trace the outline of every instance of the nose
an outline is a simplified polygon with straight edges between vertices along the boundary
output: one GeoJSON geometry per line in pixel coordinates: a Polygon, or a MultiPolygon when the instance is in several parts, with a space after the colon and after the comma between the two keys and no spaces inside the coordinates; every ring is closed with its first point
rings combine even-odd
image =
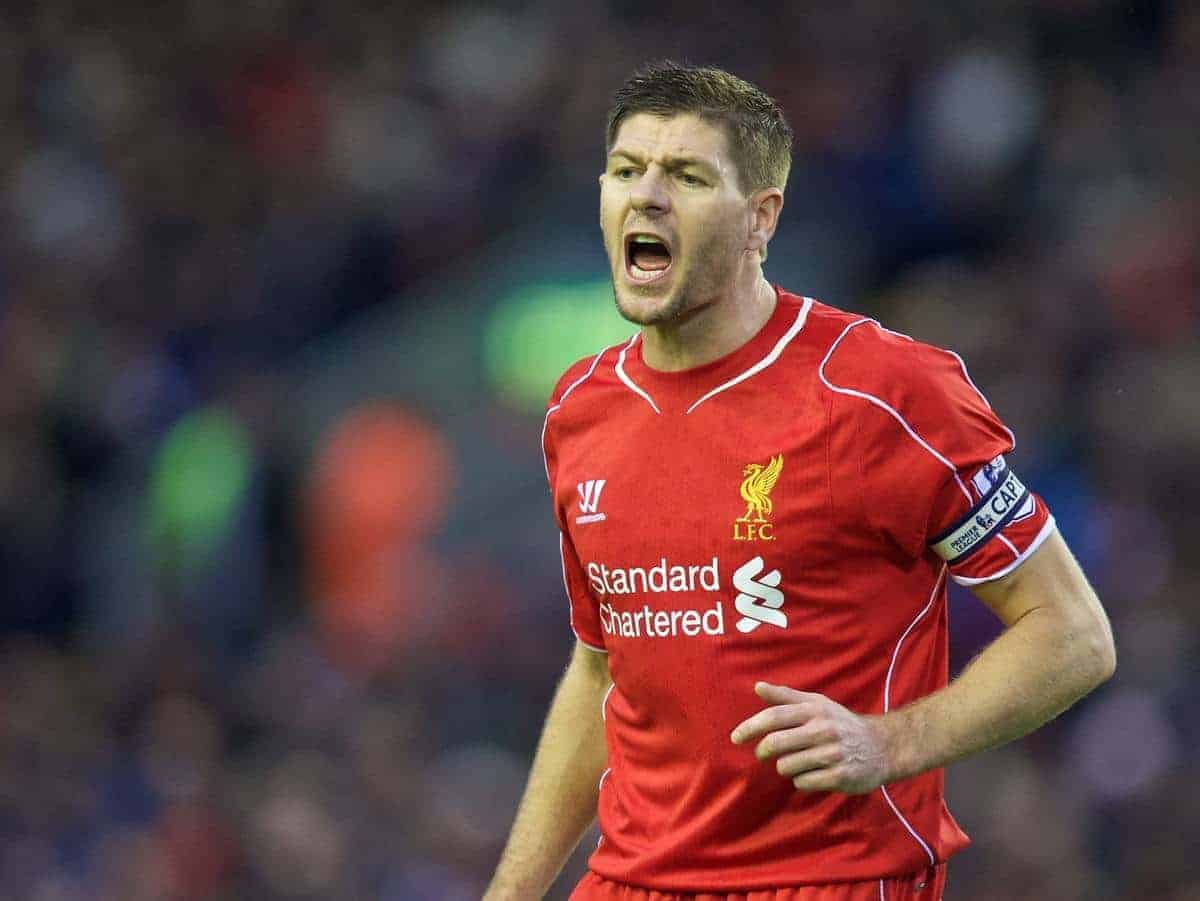
{"type": "Polygon", "coordinates": [[[670,208],[670,201],[666,186],[665,173],[660,166],[652,163],[637,181],[630,193],[631,205],[639,212],[653,214],[659,214],[667,212],[670,208]]]}

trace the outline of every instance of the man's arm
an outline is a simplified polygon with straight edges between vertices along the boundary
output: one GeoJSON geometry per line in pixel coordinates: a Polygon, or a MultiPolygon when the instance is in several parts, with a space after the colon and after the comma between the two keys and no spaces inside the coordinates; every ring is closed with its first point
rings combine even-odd
{"type": "Polygon", "coordinates": [[[1055,531],[1027,561],[1006,577],[975,586],[972,591],[1002,619],[1006,629],[948,686],[904,707],[879,716],[859,716],[822,695],[759,682],[755,692],[771,705],[735,728],[731,739],[737,744],[764,735],[754,751],[760,759],[775,757],[777,770],[802,790],[861,793],[1017,739],[1054,717],[1111,676],[1115,668],[1115,651],[1110,624],[1097,598],[1062,538],[1055,531]]]}
{"type": "Polygon", "coordinates": [[[505,849],[484,901],[542,898],[595,817],[599,782],[607,759],[601,706],[611,683],[606,654],[593,651],[578,642],[550,707],[524,794],[505,849]]]}

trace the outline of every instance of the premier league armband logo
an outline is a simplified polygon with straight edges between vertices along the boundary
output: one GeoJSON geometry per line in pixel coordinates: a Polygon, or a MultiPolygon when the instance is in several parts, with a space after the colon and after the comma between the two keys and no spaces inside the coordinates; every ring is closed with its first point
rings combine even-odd
{"type": "Polygon", "coordinates": [[[972,476],[971,483],[979,499],[959,521],[930,541],[931,548],[951,565],[961,562],[980,550],[988,540],[1013,522],[1032,514],[1035,502],[1028,490],[1009,469],[1003,456],[997,456],[972,476]]]}

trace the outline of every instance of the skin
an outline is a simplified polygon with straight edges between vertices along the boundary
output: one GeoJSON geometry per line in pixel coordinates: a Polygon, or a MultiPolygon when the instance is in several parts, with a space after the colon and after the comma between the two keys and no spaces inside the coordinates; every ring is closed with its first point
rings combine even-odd
{"type": "Polygon", "coordinates": [[[1014,740],[1041,726],[1113,675],[1116,660],[1111,627],[1103,608],[1062,538],[1055,531],[1025,563],[1008,576],[973,587],[973,592],[994,611],[1007,628],[951,683],[939,691],[883,715],[859,715],[822,694],[759,681],[754,692],[769,706],[739,724],[730,735],[735,745],[753,742],[755,756],[805,792],[830,791],[859,794],[1014,740]]]}
{"type": "Polygon", "coordinates": [[[606,654],[591,650],[578,642],[552,702],[530,772],[529,779],[506,847],[483,901],[521,901],[543,897],[595,816],[600,780],[608,760],[601,709],[611,683],[606,654]]]}
{"type": "Polygon", "coordinates": [[[695,367],[730,353],[755,335],[773,312],[776,294],[761,273],[761,252],[774,234],[783,201],[782,190],[773,186],[745,193],[723,129],[690,114],[667,117],[638,113],[622,121],[600,178],[600,223],[610,263],[617,309],[624,318],[642,327],[644,361],[654,369],[674,371],[695,367]],[[637,282],[627,270],[626,237],[639,232],[659,236],[671,251],[672,263],[666,276],[650,285],[637,282]]]}
{"type": "MultiPolygon", "coordinates": [[[[1007,627],[954,682],[938,692],[884,715],[860,715],[817,692],[759,682],[754,691],[768,706],[733,729],[732,742],[752,746],[762,765],[772,765],[799,790],[861,793],[1017,738],[1056,715],[1111,675],[1116,664],[1111,631],[1104,610],[1057,532],[1014,573],[973,589],[1007,627]]],[[[742,191],[724,132],[692,115],[664,117],[638,113],[622,123],[601,178],[601,227],[610,261],[617,307],[625,318],[641,326],[646,364],[668,372],[699,366],[739,348],[761,328],[774,308],[775,294],[762,275],[760,253],[774,233],[783,199],[779,188],[742,191]],[[636,231],[660,235],[673,253],[670,273],[652,284],[638,284],[626,270],[625,238],[636,231]]],[[[601,709],[611,683],[606,656],[578,643],[549,711],[516,820],[485,901],[542,898],[595,815],[600,780],[607,762],[601,709]]]]}

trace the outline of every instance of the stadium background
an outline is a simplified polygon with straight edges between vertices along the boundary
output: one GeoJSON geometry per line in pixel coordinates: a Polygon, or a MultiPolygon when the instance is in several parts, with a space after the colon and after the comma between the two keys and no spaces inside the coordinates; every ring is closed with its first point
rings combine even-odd
{"type": "MultiPolygon", "coordinates": [[[[538,441],[543,403],[554,377],[570,361],[631,331],[613,312],[596,220],[603,115],[609,94],[638,62],[663,56],[720,64],[756,81],[781,101],[796,128],[795,165],[766,273],[771,279],[958,351],[1019,439],[1015,468],[1047,497],[1111,614],[1119,641],[1118,675],[1096,695],[1028,740],[949,770],[950,804],[977,844],[952,866],[948,899],[1200,899],[1198,662],[1200,372],[1200,6],[1191,2],[850,0],[835,4],[550,3],[304,2],[101,4],[45,0],[0,11],[0,877],[4,899],[453,899],[477,897],[501,849],[545,708],[571,643],[538,441]]],[[[953,598],[955,668],[995,633],[987,609],[963,592],[953,598]]],[[[591,835],[554,891],[558,899],[581,870],[591,835]]]]}

